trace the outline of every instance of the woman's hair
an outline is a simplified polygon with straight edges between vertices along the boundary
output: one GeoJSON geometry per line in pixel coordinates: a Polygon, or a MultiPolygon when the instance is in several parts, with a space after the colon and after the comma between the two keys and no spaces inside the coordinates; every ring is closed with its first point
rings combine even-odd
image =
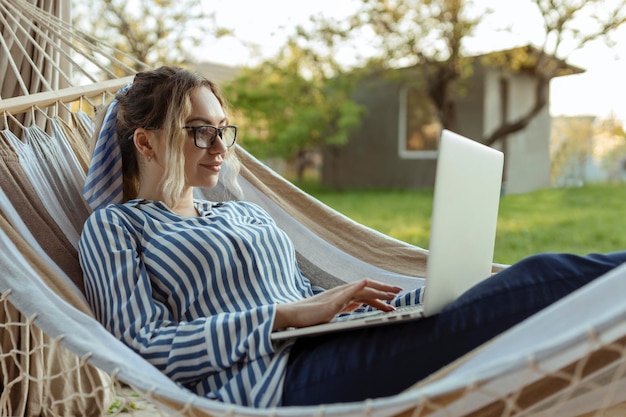
{"type": "MultiPolygon", "coordinates": [[[[137,128],[162,129],[167,142],[164,162],[165,170],[161,184],[166,205],[172,206],[174,200],[181,196],[185,182],[183,147],[188,135],[183,127],[187,118],[191,112],[191,95],[200,87],[208,87],[218,100],[225,112],[227,112],[227,105],[216,84],[199,74],[182,68],[164,66],[157,69],[136,74],[133,83],[127,91],[116,95],[118,109],[116,129],[122,157],[123,187],[123,200],[126,201],[137,197],[139,186],[139,163],[135,146],[132,138],[137,128]]],[[[239,170],[239,163],[231,147],[226,155],[225,162],[228,166],[223,175],[226,187],[233,187],[238,192],[236,180],[239,170]]]]}

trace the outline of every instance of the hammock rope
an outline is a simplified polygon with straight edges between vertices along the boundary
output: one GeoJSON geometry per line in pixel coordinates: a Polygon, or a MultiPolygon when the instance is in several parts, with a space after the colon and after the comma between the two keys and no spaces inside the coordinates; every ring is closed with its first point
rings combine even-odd
{"type": "MultiPolygon", "coordinates": [[[[93,318],[82,293],[75,243],[68,240],[82,224],[79,217],[87,215],[66,201],[50,209],[40,200],[43,195],[79,196],[90,139],[94,130],[93,115],[84,113],[85,104],[94,111],[132,78],[136,61],[73,29],[69,23],[53,14],[60,11],[57,0],[0,0],[0,71],[6,74],[0,85],[0,183],[0,415],[101,415],[272,416],[283,417],[324,416],[340,417],[357,416],[518,416],[549,417],[598,416],[624,408],[626,400],[626,308],[619,295],[626,292],[626,266],[614,271],[521,324],[405,392],[395,396],[356,403],[263,410],[227,405],[196,396],[175,384],[105,330],[93,318]],[[20,143],[6,140],[12,134],[20,143]]],[[[377,279],[395,279],[408,284],[416,282],[407,271],[423,271],[428,252],[373,232],[331,210],[282,179],[242,149],[237,149],[243,164],[242,184],[246,198],[264,206],[294,238],[295,245],[312,276],[324,274],[335,280],[351,268],[377,279]],[[353,248],[347,243],[346,236],[360,236],[353,248]],[[315,212],[315,220],[305,218],[315,212]]]]}
{"type": "MultiPolygon", "coordinates": [[[[145,64],[128,54],[111,47],[87,34],[76,29],[70,23],[44,10],[27,0],[0,0],[0,30],[2,34],[0,44],[4,59],[0,59],[0,71],[6,73],[8,69],[19,87],[19,95],[14,92],[8,97],[0,94],[0,98],[7,98],[44,91],[52,91],[81,84],[89,84],[118,78],[136,73],[136,68],[146,68],[145,64]],[[33,84],[38,86],[37,91],[32,91],[33,84]]],[[[55,0],[47,0],[51,10],[55,0]]]]}

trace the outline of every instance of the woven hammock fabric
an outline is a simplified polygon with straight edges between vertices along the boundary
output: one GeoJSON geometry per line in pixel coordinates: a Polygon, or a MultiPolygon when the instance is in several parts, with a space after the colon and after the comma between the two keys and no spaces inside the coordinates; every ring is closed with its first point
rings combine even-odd
{"type": "Polygon", "coordinates": [[[135,73],[134,67],[145,66],[134,58],[101,42],[96,42],[93,37],[75,30],[71,25],[70,0],[0,0],[0,75],[0,100],[44,92],[52,92],[65,88],[109,80],[135,73]]]}
{"type": "MultiPolygon", "coordinates": [[[[89,156],[85,154],[94,123],[84,113],[71,111],[73,101],[97,102],[100,94],[110,95],[129,81],[114,74],[133,74],[127,64],[110,58],[115,55],[105,44],[93,44],[69,26],[68,0],[0,0],[0,115],[5,116],[0,138],[0,343],[0,386],[0,415],[103,415],[111,404],[113,395],[121,395],[113,386],[121,382],[152,403],[161,415],[274,416],[559,416],[568,417],[590,415],[626,401],[626,278],[626,264],[546,309],[402,394],[358,403],[262,410],[227,405],[196,396],[175,384],[106,331],[93,318],[84,300],[76,250],[76,236],[89,209],[71,201],[81,201],[80,193],[89,156]],[[84,84],[92,95],[75,90],[84,84]]],[[[290,184],[242,149],[237,150],[243,165],[240,181],[246,198],[263,206],[293,239],[303,268],[309,276],[319,278],[322,285],[333,285],[348,277],[365,275],[409,288],[422,284],[428,252],[390,238],[350,220],[290,184]]],[[[222,195],[234,195],[234,190],[216,189],[222,195]]],[[[132,395],[125,395],[123,405],[133,403],[132,395]]],[[[134,413],[131,406],[113,413],[134,413]]]]}

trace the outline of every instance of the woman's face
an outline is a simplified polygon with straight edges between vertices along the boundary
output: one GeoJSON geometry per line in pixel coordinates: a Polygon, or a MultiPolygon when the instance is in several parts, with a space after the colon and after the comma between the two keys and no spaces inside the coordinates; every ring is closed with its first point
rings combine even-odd
{"type": "MultiPolygon", "coordinates": [[[[194,132],[191,128],[184,130],[188,136],[184,146],[186,186],[191,187],[214,187],[217,183],[227,149],[222,140],[216,139],[213,146],[207,149],[202,149],[195,146],[194,141],[194,132]]],[[[202,86],[191,95],[191,113],[185,122],[185,126],[192,126],[209,125],[220,127],[227,125],[227,118],[221,105],[214,93],[207,87],[202,86]]]]}

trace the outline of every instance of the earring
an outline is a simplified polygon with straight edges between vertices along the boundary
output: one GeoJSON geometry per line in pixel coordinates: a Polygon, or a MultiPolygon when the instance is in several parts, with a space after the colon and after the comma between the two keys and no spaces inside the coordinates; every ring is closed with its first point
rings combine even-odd
{"type": "Polygon", "coordinates": [[[152,155],[148,155],[147,157],[147,161],[150,162],[151,162],[152,158],[153,158],[152,155]]]}

